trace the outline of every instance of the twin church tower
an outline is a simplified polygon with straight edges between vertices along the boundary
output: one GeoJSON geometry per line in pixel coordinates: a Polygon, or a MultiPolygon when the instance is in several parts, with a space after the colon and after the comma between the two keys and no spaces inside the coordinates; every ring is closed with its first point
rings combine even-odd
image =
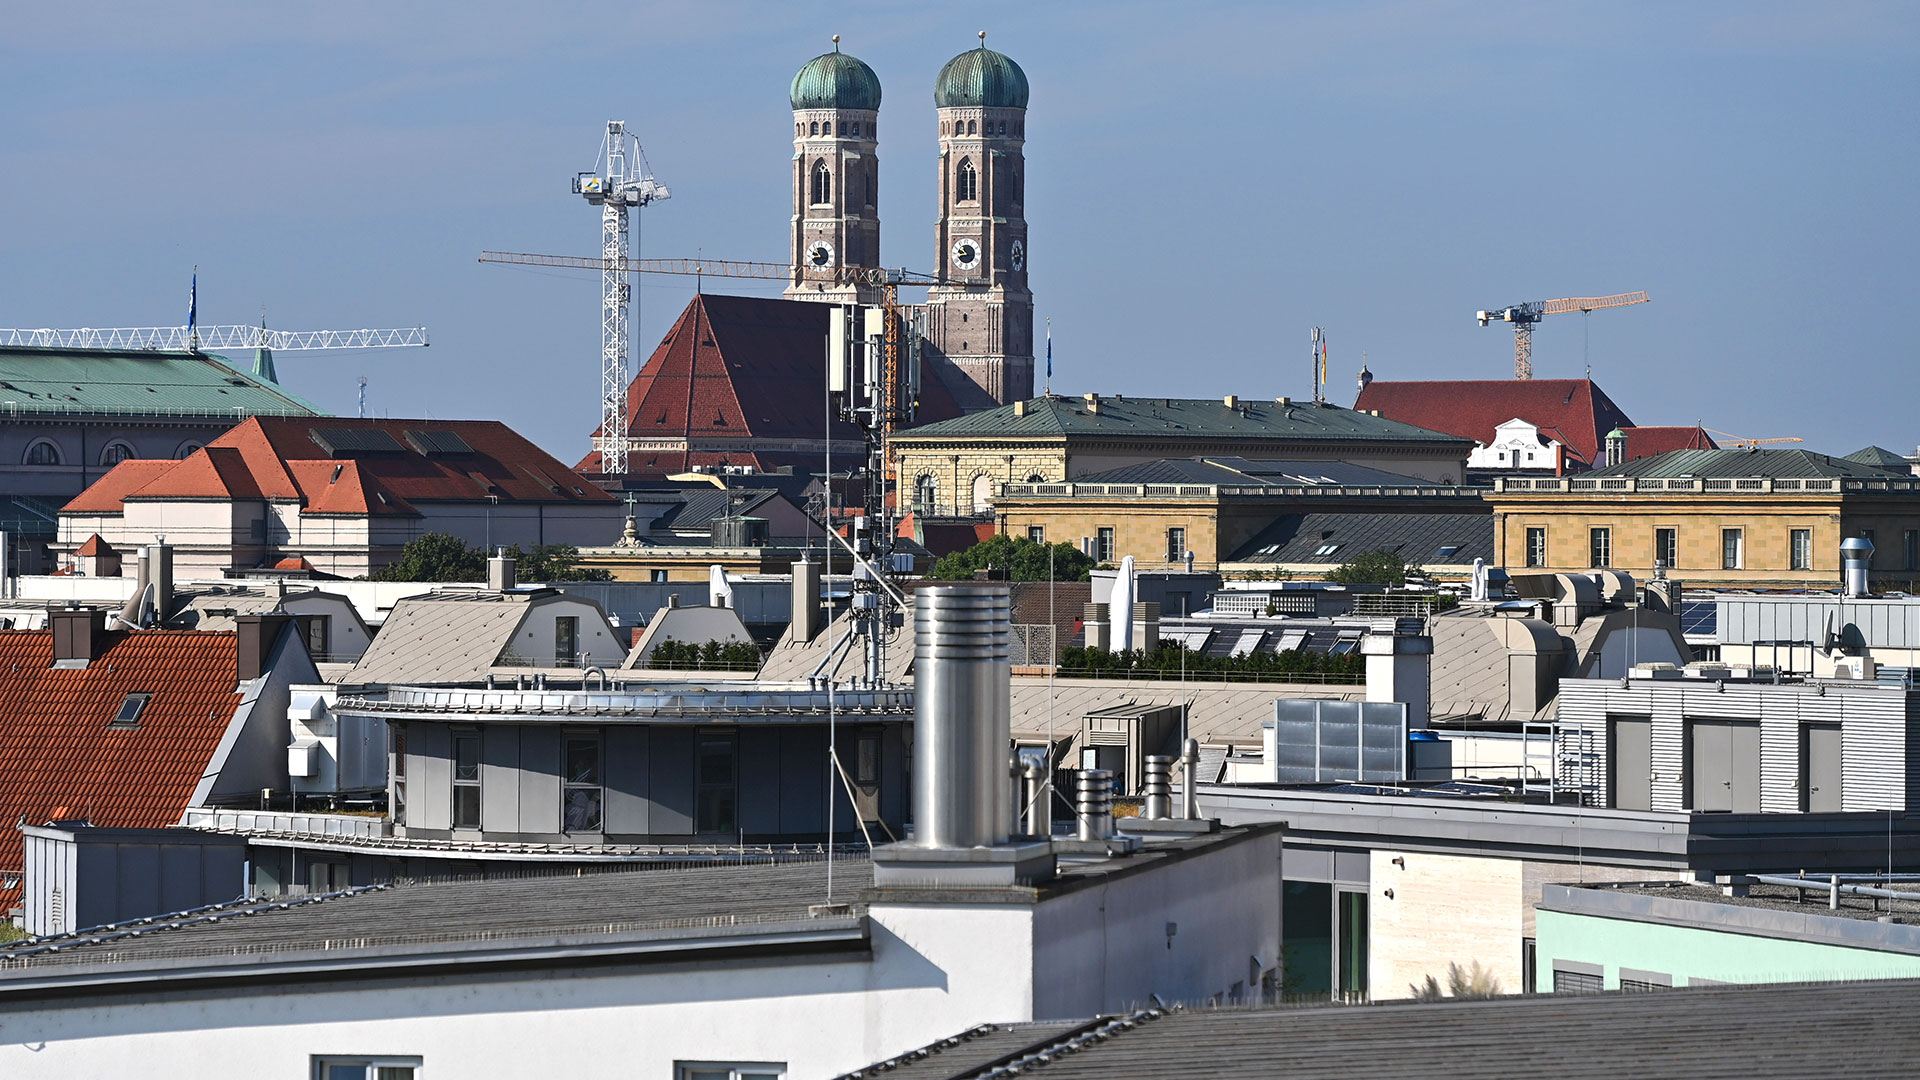
{"type": "MultiPolygon", "coordinates": [[[[1024,216],[1024,127],[1028,98],[1028,80],[1015,61],[986,47],[982,44],[953,58],[941,69],[933,90],[939,131],[939,205],[932,270],[948,283],[930,287],[926,309],[927,362],[964,409],[975,410],[1034,396],[1033,300],[1028,284],[1027,226],[1024,216]]],[[[835,50],[809,61],[793,78],[790,95],[794,118],[793,205],[790,259],[795,271],[785,294],[789,299],[855,303],[878,303],[877,288],[838,284],[841,267],[880,267],[878,124],[882,87],[870,66],[839,49],[836,35],[835,50]]]]}

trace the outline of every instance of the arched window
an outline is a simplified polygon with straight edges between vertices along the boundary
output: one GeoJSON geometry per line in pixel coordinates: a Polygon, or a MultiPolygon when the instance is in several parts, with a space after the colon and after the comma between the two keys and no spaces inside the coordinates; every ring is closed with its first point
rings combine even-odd
{"type": "Polygon", "coordinates": [[[136,456],[134,448],[124,441],[116,440],[111,442],[101,451],[100,464],[109,467],[136,456]]]}
{"type": "Polygon", "coordinates": [[[24,464],[46,466],[62,464],[62,457],[58,448],[53,442],[43,439],[36,441],[27,448],[23,461],[24,464]]]}
{"type": "Polygon", "coordinates": [[[819,126],[818,122],[813,122],[809,124],[809,134],[814,135],[819,135],[819,126]]]}
{"type": "Polygon", "coordinates": [[[957,170],[955,189],[956,188],[956,201],[975,201],[978,197],[978,185],[976,171],[969,158],[963,158],[957,170]]]}
{"type": "Polygon", "coordinates": [[[994,483],[991,476],[983,473],[974,477],[972,485],[972,505],[974,514],[991,513],[994,483]]]}
{"type": "Polygon", "coordinates": [[[816,162],[812,172],[811,189],[811,202],[817,205],[831,203],[832,178],[828,167],[824,159],[816,162]]]}
{"type": "Polygon", "coordinates": [[[855,122],[852,126],[852,135],[856,137],[860,135],[860,122],[855,122]]]}
{"type": "Polygon", "coordinates": [[[998,135],[1005,136],[1007,133],[1007,126],[1005,120],[999,122],[997,132],[998,135]]]}
{"type": "Polygon", "coordinates": [[[1043,475],[1036,473],[1028,476],[1025,482],[1034,484],[1047,483],[1043,475]]]}
{"type": "Polygon", "coordinates": [[[971,135],[976,133],[976,121],[970,120],[967,123],[967,134],[971,135]]]}
{"type": "Polygon", "coordinates": [[[848,134],[846,121],[841,121],[839,124],[839,134],[844,137],[848,134]]]}
{"type": "Polygon", "coordinates": [[[190,440],[180,444],[175,453],[175,458],[183,460],[202,448],[202,444],[190,440]]]}
{"type": "Polygon", "coordinates": [[[931,474],[922,474],[915,482],[914,506],[916,511],[923,513],[930,513],[934,511],[937,497],[937,482],[931,474]]]}

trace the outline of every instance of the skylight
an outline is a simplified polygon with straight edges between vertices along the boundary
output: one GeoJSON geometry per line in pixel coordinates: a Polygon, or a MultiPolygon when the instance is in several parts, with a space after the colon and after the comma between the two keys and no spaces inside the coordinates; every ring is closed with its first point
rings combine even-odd
{"type": "Polygon", "coordinates": [[[1439,548],[1435,553],[1434,558],[1441,559],[1449,557],[1459,550],[1459,545],[1446,545],[1439,548]]]}
{"type": "Polygon", "coordinates": [[[152,695],[144,692],[135,692],[126,695],[117,714],[108,725],[109,729],[135,729],[139,728],[138,719],[152,695]]]}

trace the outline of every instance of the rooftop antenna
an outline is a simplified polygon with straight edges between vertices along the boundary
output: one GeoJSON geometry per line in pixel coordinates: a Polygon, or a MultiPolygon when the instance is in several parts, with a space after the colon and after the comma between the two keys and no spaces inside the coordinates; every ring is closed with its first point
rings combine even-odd
{"type": "Polygon", "coordinates": [[[1326,378],[1326,368],[1327,360],[1325,331],[1317,326],[1312,328],[1310,334],[1312,370],[1311,375],[1313,386],[1313,399],[1316,404],[1325,404],[1323,388],[1326,378]]]}

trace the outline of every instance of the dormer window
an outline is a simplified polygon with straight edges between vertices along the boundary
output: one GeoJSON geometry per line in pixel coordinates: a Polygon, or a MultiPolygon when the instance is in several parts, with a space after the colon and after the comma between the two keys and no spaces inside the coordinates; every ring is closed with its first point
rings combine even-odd
{"type": "Polygon", "coordinates": [[[108,726],[109,730],[130,730],[139,728],[139,718],[152,695],[144,692],[136,692],[127,694],[114,718],[110,722],[108,726]]]}

